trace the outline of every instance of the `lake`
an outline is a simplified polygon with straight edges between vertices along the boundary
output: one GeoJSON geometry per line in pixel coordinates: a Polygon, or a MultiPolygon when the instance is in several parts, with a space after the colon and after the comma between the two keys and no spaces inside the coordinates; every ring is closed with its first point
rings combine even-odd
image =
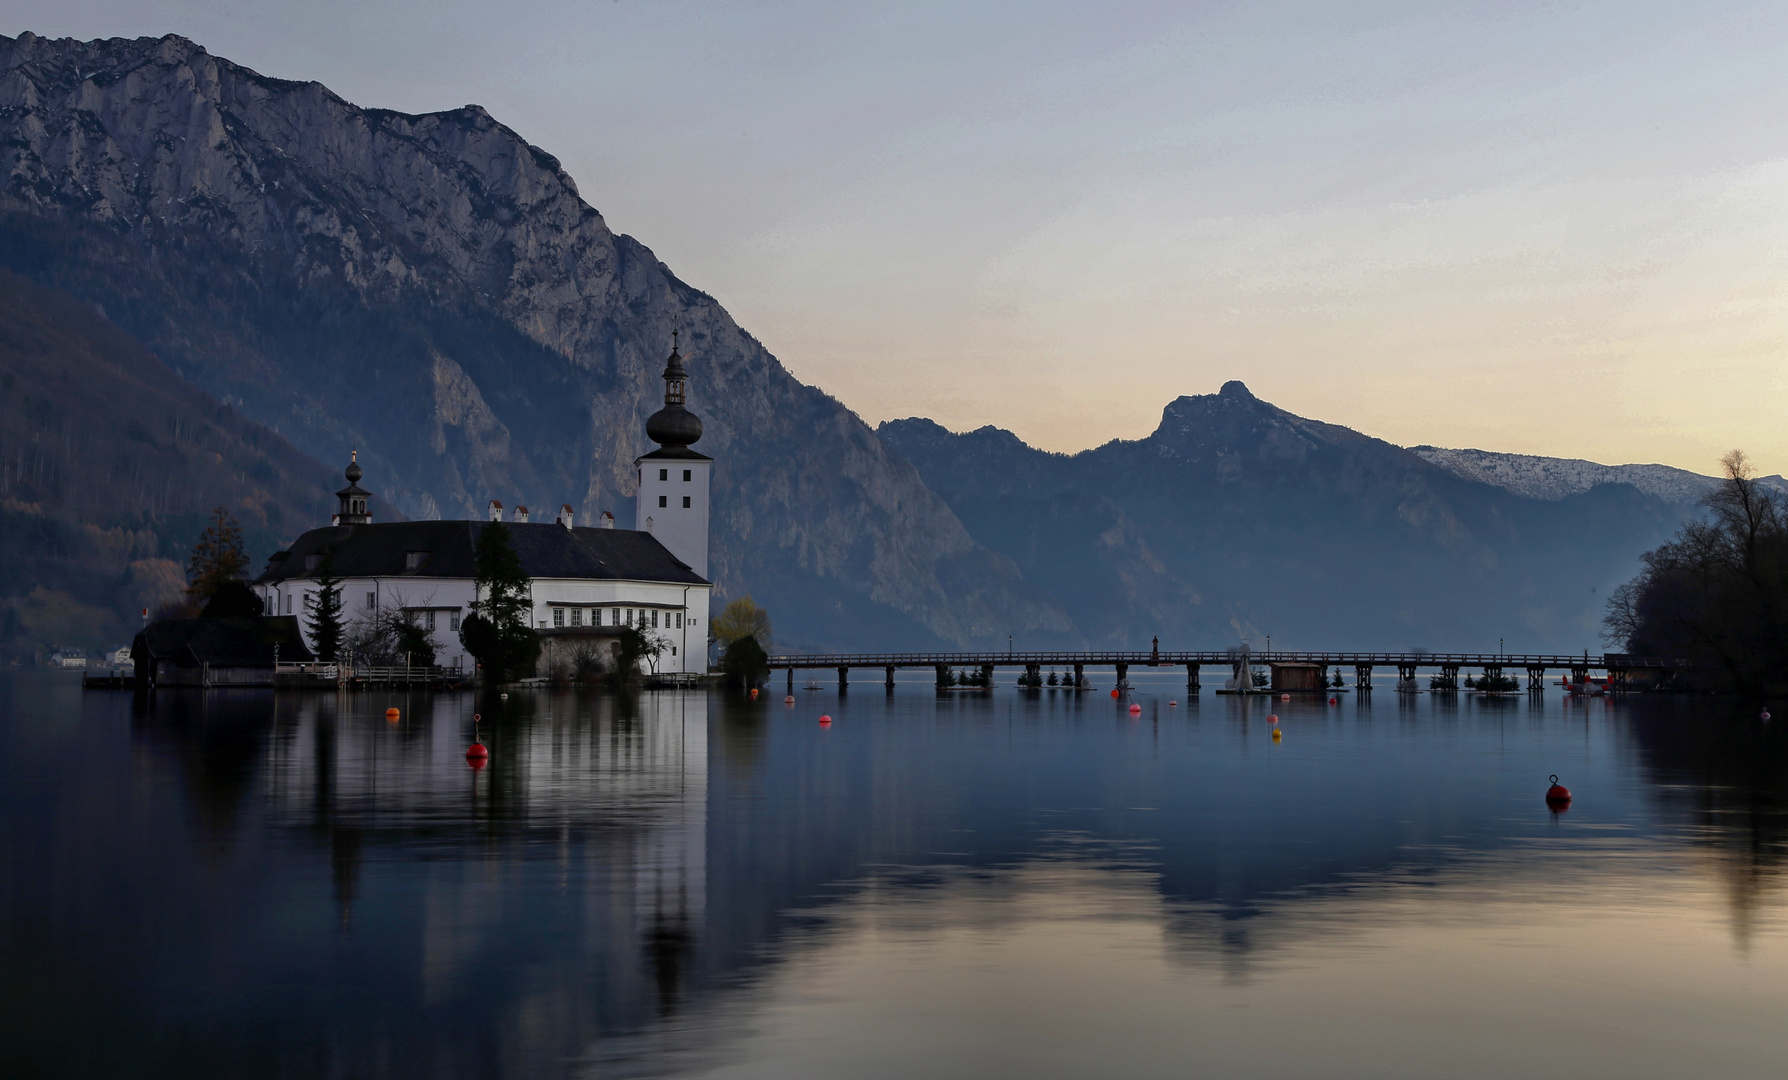
{"type": "Polygon", "coordinates": [[[46,672],[0,676],[0,729],[8,766],[0,792],[0,1074],[10,1077],[1237,1077],[1780,1076],[1787,1043],[1788,735],[1730,700],[1635,696],[1618,700],[1377,693],[1299,702],[1184,695],[1183,674],[1137,673],[1131,699],[1047,691],[934,694],[927,669],[889,695],[876,683],[747,701],[708,692],[511,691],[506,702],[467,695],[164,693],[147,708],[46,672]],[[464,759],[476,710],[492,757],[480,772],[464,759]],[[1569,812],[1553,814],[1542,799],[1553,772],[1576,794],[1569,812]]]}

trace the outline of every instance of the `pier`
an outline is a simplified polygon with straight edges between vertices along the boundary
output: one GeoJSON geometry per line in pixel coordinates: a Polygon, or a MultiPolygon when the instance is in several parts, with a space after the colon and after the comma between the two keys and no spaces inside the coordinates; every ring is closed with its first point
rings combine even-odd
{"type": "MultiPolygon", "coordinates": [[[[1418,672],[1431,671],[1445,688],[1458,688],[1460,671],[1474,670],[1495,678],[1506,670],[1526,673],[1528,691],[1540,690],[1548,672],[1568,673],[1573,682],[1585,682],[1593,671],[1605,672],[1610,690],[1631,688],[1641,673],[1655,686],[1668,684],[1673,674],[1692,666],[1688,660],[1612,653],[1567,655],[1404,652],[1253,652],[1244,648],[1219,651],[1020,651],[1010,650],[920,653],[847,654],[785,654],[768,657],[770,670],[786,670],[788,693],[794,693],[795,670],[834,670],[840,692],[847,690],[852,669],[881,670],[885,689],[893,690],[897,670],[931,668],[937,672],[939,686],[947,685],[946,676],[954,669],[980,670],[986,687],[992,689],[994,672],[1001,668],[1023,668],[1025,686],[1041,687],[1041,668],[1068,669],[1072,674],[1061,684],[1070,689],[1087,689],[1086,668],[1111,668],[1118,686],[1126,685],[1130,668],[1186,668],[1188,693],[1199,691],[1201,668],[1221,667],[1235,680],[1248,673],[1243,692],[1255,692],[1251,677],[1253,668],[1318,667],[1325,674],[1331,669],[1353,669],[1355,689],[1371,690],[1376,669],[1395,669],[1397,690],[1415,690],[1418,672]]],[[[1320,692],[1328,687],[1324,686],[1262,687],[1259,692],[1320,692]]]]}

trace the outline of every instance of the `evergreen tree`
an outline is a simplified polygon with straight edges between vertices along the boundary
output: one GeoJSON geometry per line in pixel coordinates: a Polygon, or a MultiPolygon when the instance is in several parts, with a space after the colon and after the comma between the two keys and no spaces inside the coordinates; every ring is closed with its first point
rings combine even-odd
{"type": "Polygon", "coordinates": [[[311,648],[318,661],[326,663],[336,662],[340,654],[344,635],[342,593],[342,581],[333,574],[333,554],[325,554],[320,566],[316,592],[307,594],[304,603],[310,620],[311,648]]]}
{"type": "Polygon", "coordinates": [[[202,603],[212,597],[226,583],[240,579],[249,562],[243,547],[241,527],[225,507],[220,506],[214,512],[211,522],[202,533],[190,556],[188,574],[188,594],[196,602],[202,603]]]}
{"type": "Polygon", "coordinates": [[[492,522],[482,527],[474,551],[475,590],[479,598],[472,604],[473,614],[462,623],[461,641],[483,667],[487,680],[498,683],[512,681],[531,673],[540,653],[540,641],[529,623],[531,581],[510,541],[510,532],[502,522],[492,522]]]}
{"type": "Polygon", "coordinates": [[[734,639],[724,653],[721,666],[727,685],[734,689],[748,690],[762,685],[769,675],[770,671],[765,651],[752,634],[744,634],[734,639]]]}

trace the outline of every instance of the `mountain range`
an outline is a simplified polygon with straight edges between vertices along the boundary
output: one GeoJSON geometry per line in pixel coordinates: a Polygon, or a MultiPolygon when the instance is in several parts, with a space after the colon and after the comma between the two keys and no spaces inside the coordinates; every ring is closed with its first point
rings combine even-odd
{"type": "MultiPolygon", "coordinates": [[[[478,516],[488,499],[632,517],[631,477],[674,328],[691,364],[690,405],[706,423],[699,449],[716,458],[711,573],[721,599],[750,593],[772,610],[782,647],[918,648],[989,643],[1214,646],[1273,632],[1286,645],[1481,647],[1498,635],[1526,649],[1592,646],[1603,594],[1692,508],[1695,476],[1423,447],[1410,450],[1272,408],[1238,384],[1169,403],[1155,433],[1072,455],[1045,454],[994,428],[958,435],[916,418],[871,428],[834,398],[797,380],[712,297],[682,281],[638,240],[611,231],[556,160],[475,106],[419,116],[355,106],[316,83],[269,79],[176,36],[82,42],[25,35],[0,39],[0,265],[37,296],[130,343],[165,394],[200,402],[277,458],[278,483],[238,481],[268,550],[325,517],[329,477],[357,447],[368,485],[411,518],[478,516]]],[[[71,518],[103,529],[104,508],[140,492],[131,473],[73,461],[63,479],[107,496],[71,518]]],[[[174,560],[174,510],[149,508],[158,559],[174,560]]],[[[56,355],[75,378],[95,377],[92,354],[70,341],[56,355]]],[[[89,424],[96,431],[130,430],[122,411],[89,424]]]]}

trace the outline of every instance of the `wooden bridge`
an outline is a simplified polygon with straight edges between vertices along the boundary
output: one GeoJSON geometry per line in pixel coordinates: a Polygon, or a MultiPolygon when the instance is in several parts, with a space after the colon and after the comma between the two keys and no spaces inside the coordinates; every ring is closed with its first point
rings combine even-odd
{"type": "Polygon", "coordinates": [[[1636,673],[1647,672],[1657,681],[1667,682],[1672,673],[1692,666],[1688,660],[1607,653],[1598,655],[1498,654],[1411,652],[1254,652],[1245,648],[1219,651],[1014,651],[860,654],[787,654],[768,657],[771,670],[786,669],[789,692],[793,692],[796,669],[835,669],[840,691],[847,689],[851,669],[883,669],[886,687],[892,690],[897,669],[934,668],[940,686],[949,685],[949,672],[958,668],[979,669],[982,685],[992,687],[994,670],[1004,667],[1022,667],[1025,673],[1020,685],[1041,686],[1041,667],[1072,669],[1072,677],[1062,683],[1069,688],[1086,688],[1085,668],[1112,667],[1118,685],[1125,685],[1131,667],[1186,668],[1188,692],[1200,689],[1200,668],[1210,665],[1228,669],[1233,679],[1256,667],[1314,665],[1324,669],[1353,667],[1357,689],[1370,690],[1375,669],[1396,669],[1398,689],[1414,689],[1418,670],[1433,669],[1443,688],[1456,688],[1461,669],[1481,669],[1487,676],[1500,676],[1504,670],[1522,670],[1528,675],[1528,690],[1539,690],[1548,671],[1569,672],[1574,682],[1587,680],[1591,671],[1605,671],[1612,689],[1630,685],[1636,673]]]}

